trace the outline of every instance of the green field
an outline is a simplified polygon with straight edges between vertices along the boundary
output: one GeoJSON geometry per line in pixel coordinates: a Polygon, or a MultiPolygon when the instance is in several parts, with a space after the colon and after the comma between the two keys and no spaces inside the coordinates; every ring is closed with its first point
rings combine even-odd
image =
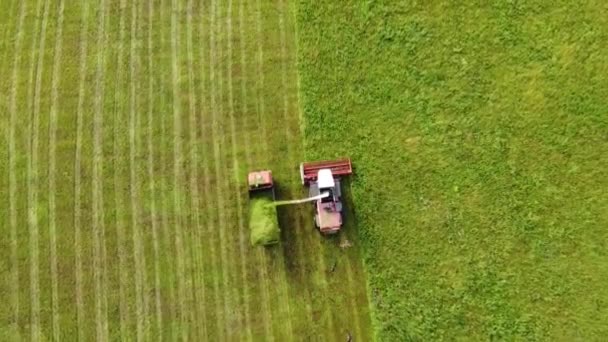
{"type": "Polygon", "coordinates": [[[147,340],[238,341],[343,340],[349,332],[363,342],[372,336],[366,285],[358,241],[351,222],[337,238],[322,238],[314,229],[310,206],[278,208],[282,244],[269,249],[249,246],[247,176],[249,169],[268,168],[274,171],[280,199],[304,196],[297,167],[304,154],[296,59],[295,4],[283,0],[169,1],[132,1],[0,0],[0,131],[0,258],[0,340],[147,340]],[[338,247],[346,238],[354,244],[348,250],[338,247]]]}
{"type": "Polygon", "coordinates": [[[448,1],[128,0],[0,0],[0,199],[0,332],[0,341],[39,340],[344,341],[349,334],[355,341],[518,340],[602,341],[608,334],[608,31],[608,7],[601,1],[494,1],[458,4],[448,1]],[[337,237],[324,237],[314,230],[310,205],[277,207],[282,242],[269,248],[251,246],[246,174],[253,169],[273,169],[279,200],[305,196],[299,180],[299,161],[351,156],[356,174],[344,182],[346,225],[337,237]]]}
{"type": "Polygon", "coordinates": [[[361,236],[376,336],[384,341],[493,340],[603,341],[608,335],[608,49],[608,8],[604,1],[493,1],[471,2],[429,1],[345,1],[301,1],[298,10],[298,51],[307,156],[311,159],[350,155],[357,170],[352,184],[357,226],[361,236]]]}

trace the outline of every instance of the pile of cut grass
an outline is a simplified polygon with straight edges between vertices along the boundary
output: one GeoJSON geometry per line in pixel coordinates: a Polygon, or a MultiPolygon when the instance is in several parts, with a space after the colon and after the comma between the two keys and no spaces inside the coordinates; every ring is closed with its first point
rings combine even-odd
{"type": "Polygon", "coordinates": [[[280,231],[277,218],[276,207],[271,199],[263,198],[252,198],[250,202],[250,213],[249,217],[250,237],[250,241],[252,245],[270,245],[278,243],[280,239],[280,231]]]}

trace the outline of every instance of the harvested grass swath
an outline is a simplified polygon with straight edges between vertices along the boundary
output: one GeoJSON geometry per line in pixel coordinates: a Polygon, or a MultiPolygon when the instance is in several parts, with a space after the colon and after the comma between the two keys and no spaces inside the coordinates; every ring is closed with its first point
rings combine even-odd
{"type": "Polygon", "coordinates": [[[250,231],[250,241],[252,245],[271,245],[279,242],[280,234],[275,204],[270,199],[264,198],[256,198],[251,200],[249,221],[250,231]]]}

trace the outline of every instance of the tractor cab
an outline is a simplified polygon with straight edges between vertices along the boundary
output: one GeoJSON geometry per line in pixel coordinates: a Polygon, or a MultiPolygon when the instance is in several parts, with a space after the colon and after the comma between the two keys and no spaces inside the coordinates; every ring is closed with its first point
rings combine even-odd
{"type": "Polygon", "coordinates": [[[316,182],[309,183],[309,197],[327,194],[327,196],[321,198],[314,202],[315,212],[314,222],[317,228],[324,234],[334,234],[338,232],[342,225],[342,203],[340,197],[340,184],[339,179],[335,179],[331,169],[320,169],[317,173],[316,182]]]}

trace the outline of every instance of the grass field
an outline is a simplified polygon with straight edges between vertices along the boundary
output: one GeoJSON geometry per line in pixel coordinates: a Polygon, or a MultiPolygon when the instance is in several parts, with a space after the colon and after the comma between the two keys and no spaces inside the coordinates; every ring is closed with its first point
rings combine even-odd
{"type": "Polygon", "coordinates": [[[280,199],[303,196],[297,166],[304,156],[296,63],[295,6],[284,0],[254,0],[196,1],[190,0],[132,1],[0,0],[0,128],[3,138],[0,144],[0,254],[0,340],[156,340],[312,340],[343,340],[348,332],[362,341],[369,340],[372,332],[358,239],[350,223],[339,238],[325,239],[314,231],[310,207],[279,207],[283,244],[271,249],[249,247],[245,174],[253,168],[272,168],[278,182],[280,199]],[[342,251],[338,244],[348,238],[355,246],[342,251]]]}
{"type": "Polygon", "coordinates": [[[602,341],[608,334],[608,98],[608,7],[604,1],[496,1],[474,2],[427,1],[301,1],[297,12],[299,61],[307,154],[311,158],[351,155],[356,169],[352,190],[368,279],[373,321],[379,340],[497,340],[602,341]]]}

